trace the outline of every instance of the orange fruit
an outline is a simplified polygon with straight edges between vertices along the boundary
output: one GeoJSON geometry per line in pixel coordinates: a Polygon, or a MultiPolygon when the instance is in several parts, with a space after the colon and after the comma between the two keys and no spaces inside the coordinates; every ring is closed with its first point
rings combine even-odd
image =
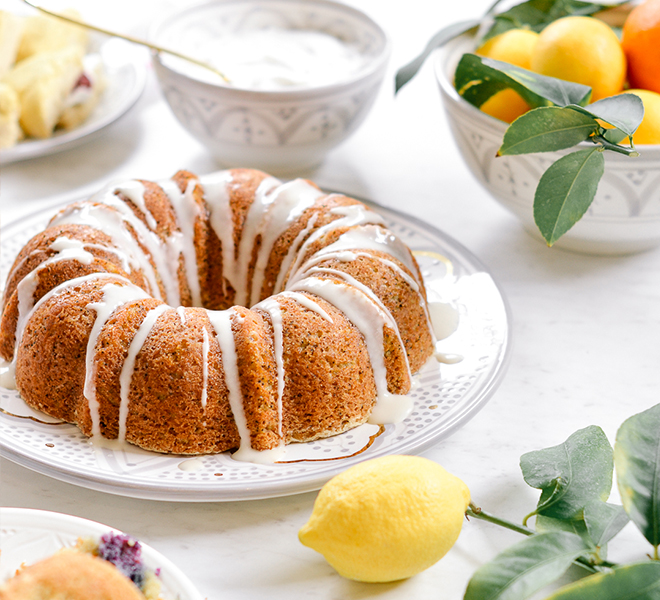
{"type": "Polygon", "coordinates": [[[647,0],[634,8],[627,17],[622,30],[622,46],[628,61],[628,78],[630,87],[646,89],[660,93],[660,0],[647,0]]]}
{"type": "Polygon", "coordinates": [[[586,85],[592,88],[592,102],[605,97],[614,95],[622,91],[626,77],[626,58],[618,38],[612,29],[602,21],[591,17],[579,16],[570,16],[555,20],[542,30],[531,56],[531,69],[540,74],[586,85]]]}
{"type": "MultiPolygon", "coordinates": [[[[483,45],[476,50],[476,54],[515,65],[529,70],[532,51],[538,39],[538,35],[535,31],[520,29],[511,29],[486,41],[483,45]]],[[[505,89],[491,96],[480,108],[485,113],[505,122],[510,123],[531,108],[516,91],[509,89],[505,89]]]]}

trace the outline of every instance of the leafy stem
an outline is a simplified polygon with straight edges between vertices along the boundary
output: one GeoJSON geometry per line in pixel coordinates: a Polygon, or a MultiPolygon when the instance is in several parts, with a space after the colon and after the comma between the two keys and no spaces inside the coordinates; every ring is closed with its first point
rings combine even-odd
{"type": "Polygon", "coordinates": [[[599,133],[592,136],[591,141],[601,146],[605,149],[609,150],[632,157],[639,157],[639,152],[633,147],[628,147],[613,143],[609,141],[602,135],[599,133]]]}
{"type": "Polygon", "coordinates": [[[534,535],[535,531],[527,527],[519,525],[492,515],[483,510],[472,503],[471,502],[466,512],[466,515],[473,518],[483,520],[494,524],[528,536],[534,535]]]}
{"type": "MultiPolygon", "coordinates": [[[[614,449],[600,427],[590,426],[577,431],[559,445],[529,452],[520,457],[520,465],[525,483],[541,491],[535,511],[520,525],[490,514],[471,502],[465,514],[469,518],[480,519],[522,534],[523,538],[478,568],[468,584],[463,600],[529,600],[549,585],[557,584],[573,564],[587,571],[586,576],[561,586],[545,600],[657,600],[660,596],[660,426],[660,403],[628,419],[618,428],[614,449]],[[631,521],[654,548],[646,560],[624,563],[606,561],[608,543],[631,521]],[[612,487],[615,467],[622,505],[607,502],[612,487]],[[524,524],[533,514],[535,518],[534,530],[524,524]]],[[[595,149],[578,151],[603,155],[595,149]]]]}
{"type": "MultiPolygon", "coordinates": [[[[530,528],[523,525],[522,526],[502,518],[498,517],[487,512],[473,503],[470,503],[465,516],[485,521],[521,534],[527,536],[532,536],[537,535],[537,532],[530,528]]],[[[607,569],[616,567],[616,563],[598,560],[596,564],[592,563],[586,556],[581,556],[574,559],[574,564],[583,568],[593,573],[597,573],[607,569]]],[[[525,518],[535,515],[536,510],[525,518]]]]}

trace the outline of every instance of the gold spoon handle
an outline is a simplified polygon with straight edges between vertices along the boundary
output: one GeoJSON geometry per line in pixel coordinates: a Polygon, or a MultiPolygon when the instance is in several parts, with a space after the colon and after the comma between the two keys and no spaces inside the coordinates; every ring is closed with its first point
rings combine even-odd
{"type": "Polygon", "coordinates": [[[180,53],[131,36],[110,31],[100,27],[93,25],[84,22],[68,16],[52,12],[27,0],[23,0],[23,2],[45,14],[70,23],[101,33],[106,35],[123,39],[129,42],[147,47],[158,52],[166,53],[197,65],[211,71],[215,74],[222,78],[225,82],[229,83],[229,79],[219,70],[205,62],[180,53]]]}

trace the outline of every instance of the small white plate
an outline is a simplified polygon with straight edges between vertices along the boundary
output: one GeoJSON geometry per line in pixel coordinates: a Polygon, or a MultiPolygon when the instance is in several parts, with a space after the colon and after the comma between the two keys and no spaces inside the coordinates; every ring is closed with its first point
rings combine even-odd
{"type": "Polygon", "coordinates": [[[57,132],[50,138],[41,140],[27,139],[10,148],[0,150],[0,164],[4,165],[15,162],[48,155],[68,149],[91,140],[128,111],[137,101],[144,90],[149,59],[148,54],[143,49],[118,38],[106,39],[92,44],[91,52],[99,52],[105,70],[106,86],[98,105],[86,121],[74,130],[57,132]]]}
{"type": "MultiPolygon", "coordinates": [[[[63,547],[74,545],[79,537],[99,537],[111,531],[116,534],[123,533],[113,528],[93,521],[59,513],[25,508],[4,508],[0,509],[0,546],[2,550],[2,560],[0,564],[0,583],[13,575],[22,564],[29,565],[52,555],[63,547]]],[[[159,568],[159,578],[162,584],[162,595],[165,600],[204,600],[186,576],[171,562],[151,547],[140,541],[144,564],[150,570],[155,571],[159,568]]]]}
{"type": "MultiPolygon", "coordinates": [[[[508,309],[497,285],[485,268],[470,252],[450,237],[425,223],[398,212],[374,205],[390,229],[414,251],[422,271],[429,300],[449,304],[458,314],[458,329],[440,343],[438,351],[462,356],[463,360],[454,364],[442,364],[431,360],[415,378],[417,383],[411,393],[414,403],[413,411],[403,422],[382,427],[366,424],[340,435],[303,444],[289,444],[282,462],[266,465],[235,461],[228,453],[191,457],[153,453],[127,444],[119,451],[93,446],[74,425],[57,422],[26,406],[16,391],[0,388],[0,455],[33,470],[66,482],[97,490],[126,496],[160,500],[194,502],[227,501],[276,497],[318,489],[333,476],[358,462],[383,455],[421,453],[463,426],[488,400],[501,380],[509,353],[509,326],[508,309]]],[[[22,246],[47,223],[48,217],[41,212],[8,225],[0,230],[0,283],[5,281],[12,262],[22,246]]]]}

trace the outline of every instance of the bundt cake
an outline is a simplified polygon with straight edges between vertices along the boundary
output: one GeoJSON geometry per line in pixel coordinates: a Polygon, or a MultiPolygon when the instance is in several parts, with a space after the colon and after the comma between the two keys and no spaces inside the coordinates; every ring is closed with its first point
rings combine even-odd
{"type": "Polygon", "coordinates": [[[384,226],[383,219],[363,203],[340,194],[326,194],[308,180],[281,181],[254,169],[232,169],[200,177],[184,170],[160,183],[136,180],[110,186],[87,201],[68,206],[55,215],[46,229],[24,245],[8,275],[0,331],[0,355],[8,364],[20,395],[28,405],[78,426],[87,437],[125,440],[151,451],[186,454],[215,453],[238,448],[235,458],[258,461],[276,460],[287,442],[304,442],[340,433],[368,421],[380,424],[402,420],[410,409],[411,377],[435,351],[422,277],[410,249],[384,226]]]}

